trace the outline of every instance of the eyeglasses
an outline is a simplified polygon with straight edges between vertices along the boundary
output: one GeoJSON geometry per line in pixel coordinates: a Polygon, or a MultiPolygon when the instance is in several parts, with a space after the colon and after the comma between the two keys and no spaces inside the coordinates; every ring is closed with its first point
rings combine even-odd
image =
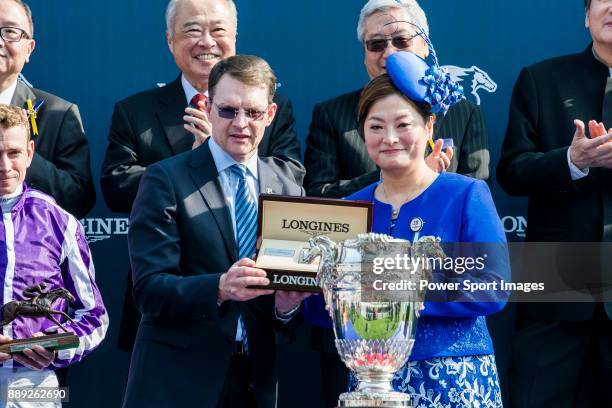
{"type": "Polygon", "coordinates": [[[229,106],[220,106],[214,103],[213,104],[217,110],[220,117],[226,119],[230,119],[232,120],[236,118],[241,110],[243,110],[246,117],[253,121],[258,121],[262,119],[267,111],[262,111],[254,109],[247,109],[237,108],[229,106]]]}
{"type": "Polygon", "coordinates": [[[9,42],[18,42],[23,38],[30,39],[29,34],[24,30],[20,28],[14,27],[0,27],[0,36],[4,41],[9,42]]]}
{"type": "Polygon", "coordinates": [[[403,50],[410,47],[412,44],[412,40],[420,34],[416,34],[410,37],[406,36],[398,36],[390,38],[379,38],[365,41],[365,44],[368,51],[373,52],[384,52],[387,48],[390,41],[392,46],[399,50],[403,50]]]}

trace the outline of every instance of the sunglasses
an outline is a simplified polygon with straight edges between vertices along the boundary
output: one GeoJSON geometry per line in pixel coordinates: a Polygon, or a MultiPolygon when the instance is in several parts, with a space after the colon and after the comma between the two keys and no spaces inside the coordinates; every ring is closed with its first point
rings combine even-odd
{"type": "MultiPolygon", "coordinates": [[[[237,117],[239,113],[242,108],[237,108],[229,106],[220,106],[213,103],[217,110],[218,114],[221,118],[233,120],[237,117]]],[[[262,119],[266,113],[264,109],[263,111],[252,109],[244,109],[244,114],[249,120],[258,121],[262,119]]]]}
{"type": "Polygon", "coordinates": [[[365,41],[365,45],[367,50],[371,52],[382,52],[386,50],[390,41],[393,47],[399,50],[403,50],[410,47],[414,38],[418,36],[418,34],[416,34],[410,37],[406,36],[398,36],[390,38],[379,38],[365,41]]]}

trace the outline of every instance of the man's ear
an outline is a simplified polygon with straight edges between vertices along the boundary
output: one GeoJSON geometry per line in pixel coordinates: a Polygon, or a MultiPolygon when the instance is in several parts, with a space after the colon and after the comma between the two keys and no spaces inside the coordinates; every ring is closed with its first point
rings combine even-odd
{"type": "Polygon", "coordinates": [[[267,126],[269,126],[273,120],[277,111],[277,107],[278,108],[276,103],[271,103],[268,107],[266,115],[267,119],[266,127],[267,126]]]}
{"type": "Polygon", "coordinates": [[[427,131],[428,137],[432,137],[433,136],[434,126],[436,121],[436,117],[435,115],[431,115],[428,119],[426,124],[425,127],[427,131]]]}
{"type": "Polygon", "coordinates": [[[35,146],[34,141],[30,139],[29,141],[28,139],[27,152],[27,158],[28,156],[27,163],[27,167],[29,168],[33,159],[34,149],[35,151],[35,146]]]}
{"type": "Polygon", "coordinates": [[[165,34],[167,45],[169,49],[169,50],[172,54],[172,46],[174,39],[174,38],[173,34],[168,31],[166,31],[165,34]]]}
{"type": "Polygon", "coordinates": [[[29,63],[30,57],[35,48],[35,40],[33,39],[27,41],[29,41],[29,42],[27,46],[28,50],[28,53],[25,60],[26,63],[29,63]]]}
{"type": "Polygon", "coordinates": [[[425,39],[421,36],[418,37],[417,55],[421,56],[424,60],[428,57],[430,53],[429,48],[425,39]]]}

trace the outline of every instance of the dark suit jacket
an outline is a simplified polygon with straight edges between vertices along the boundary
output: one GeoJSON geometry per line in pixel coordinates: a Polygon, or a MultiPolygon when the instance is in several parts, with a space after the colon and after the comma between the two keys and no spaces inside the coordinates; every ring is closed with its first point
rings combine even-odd
{"type": "MultiPolygon", "coordinates": [[[[587,122],[591,119],[602,121],[602,106],[609,69],[594,58],[591,45],[582,53],[552,59],[524,68],[521,72],[515,85],[511,102],[508,126],[502,148],[501,158],[497,168],[497,179],[504,190],[513,196],[529,196],[526,241],[559,242],[598,242],[612,239],[609,233],[604,237],[604,212],[612,212],[612,181],[610,169],[591,168],[587,177],[572,182],[566,153],[575,133],[574,118],[587,122]]],[[[577,304],[554,304],[520,305],[520,313],[532,318],[560,320],[582,320],[590,317],[596,307],[593,303],[577,304]]],[[[605,227],[609,231],[612,226],[609,221],[605,227]]]]}
{"type": "MultiPolygon", "coordinates": [[[[129,213],[138,189],[139,181],[147,166],[174,155],[190,150],[194,140],[194,136],[183,128],[183,119],[186,102],[180,76],[176,80],[165,86],[136,94],[118,102],[115,106],[108,138],[108,145],[102,166],[101,185],[104,198],[109,208],[114,212],[129,213]]],[[[290,101],[282,96],[277,95],[274,100],[278,105],[276,117],[266,131],[258,149],[260,157],[274,156],[286,162],[284,166],[292,172],[296,181],[301,184],[304,174],[304,169],[300,161],[300,148],[293,128],[294,118],[290,101]]]]}
{"type": "Polygon", "coordinates": [[[77,106],[49,93],[28,86],[19,80],[11,102],[11,105],[27,108],[26,100],[30,99],[34,105],[41,98],[44,102],[38,112],[36,120],[39,133],[37,136],[31,135],[35,143],[35,151],[32,163],[27,172],[25,179],[29,186],[40,190],[54,197],[60,206],[78,218],[83,218],[93,207],[95,203],[95,191],[91,172],[89,147],[84,131],[79,111],[77,106]]]}
{"type": "MultiPolygon", "coordinates": [[[[207,142],[199,148],[150,166],[144,175],[132,211],[128,236],[130,256],[133,273],[135,301],[143,317],[139,326],[124,402],[124,407],[169,407],[186,406],[216,407],[230,359],[239,311],[247,329],[255,390],[259,407],[274,407],[276,383],[274,368],[274,304],[272,295],[245,302],[226,301],[219,309],[217,302],[219,278],[238,259],[230,212],[226,204],[213,158],[207,142]]],[[[285,195],[302,195],[303,189],[292,181],[292,177],[275,158],[259,159],[258,172],[260,190],[285,195]]]]}
{"type": "MultiPolygon", "coordinates": [[[[309,133],[306,141],[305,164],[307,171],[305,185],[308,195],[331,197],[342,197],[347,196],[379,179],[379,172],[374,162],[368,156],[365,144],[358,131],[357,108],[361,90],[357,90],[316,105],[313,112],[309,133]]],[[[486,132],[483,116],[479,107],[467,101],[463,101],[451,108],[444,117],[439,117],[434,128],[434,138],[454,138],[455,154],[448,170],[470,176],[487,180],[489,173],[489,155],[486,132]]]]}
{"type": "MultiPolygon", "coordinates": [[[[101,184],[103,196],[109,208],[114,212],[129,213],[138,189],[139,181],[147,166],[180,153],[191,150],[194,139],[193,135],[183,128],[183,118],[186,101],[180,75],[176,80],[166,86],[145,91],[129,97],[117,103],[113,114],[105,157],[102,165],[101,184]]],[[[290,100],[276,94],[275,101],[278,105],[276,116],[271,125],[267,127],[264,135],[258,147],[260,157],[273,156],[281,159],[284,163],[278,162],[285,172],[291,171],[297,183],[301,185],[304,174],[304,168],[300,161],[300,148],[293,129],[294,119],[290,100]]],[[[131,351],[136,333],[139,317],[132,300],[131,276],[127,284],[119,334],[118,346],[123,350],[131,351]]]]}

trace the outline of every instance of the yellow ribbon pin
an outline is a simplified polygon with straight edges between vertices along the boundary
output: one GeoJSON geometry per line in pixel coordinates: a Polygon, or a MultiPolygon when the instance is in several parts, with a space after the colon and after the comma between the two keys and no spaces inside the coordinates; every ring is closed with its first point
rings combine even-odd
{"type": "Polygon", "coordinates": [[[36,120],[37,115],[37,111],[34,107],[31,100],[29,99],[28,98],[26,102],[27,106],[27,113],[30,119],[32,130],[34,135],[38,135],[38,130],[36,120]]]}

